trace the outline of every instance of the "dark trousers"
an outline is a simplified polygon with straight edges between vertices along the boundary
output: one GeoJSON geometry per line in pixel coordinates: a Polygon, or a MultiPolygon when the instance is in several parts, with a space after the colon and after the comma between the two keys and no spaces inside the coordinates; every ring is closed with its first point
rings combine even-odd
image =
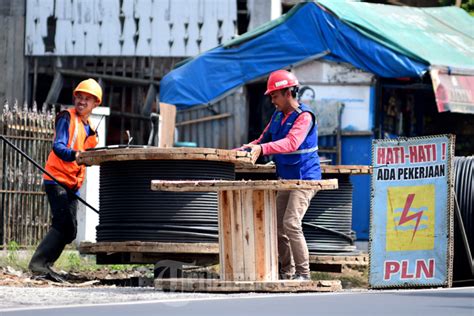
{"type": "Polygon", "coordinates": [[[74,195],[68,193],[65,189],[58,185],[54,184],[45,184],[45,190],[51,207],[52,215],[52,227],[61,233],[65,244],[71,243],[76,238],[77,230],[77,208],[78,202],[74,195]]]}

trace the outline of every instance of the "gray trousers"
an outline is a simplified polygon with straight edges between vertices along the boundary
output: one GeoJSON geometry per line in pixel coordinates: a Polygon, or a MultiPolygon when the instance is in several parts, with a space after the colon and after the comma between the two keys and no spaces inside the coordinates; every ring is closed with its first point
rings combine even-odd
{"type": "Polygon", "coordinates": [[[276,199],[277,215],[278,245],[279,261],[281,266],[280,273],[284,275],[289,276],[295,273],[300,275],[309,276],[309,254],[302,228],[302,220],[309,206],[311,200],[317,192],[317,190],[290,190],[286,191],[278,191],[276,199]]]}

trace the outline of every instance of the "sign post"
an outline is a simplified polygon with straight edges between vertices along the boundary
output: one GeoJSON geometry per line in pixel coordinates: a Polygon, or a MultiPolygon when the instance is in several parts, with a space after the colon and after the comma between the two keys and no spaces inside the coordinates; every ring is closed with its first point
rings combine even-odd
{"type": "Polygon", "coordinates": [[[452,160],[454,149],[454,135],[435,136],[373,141],[373,165],[371,203],[370,246],[370,260],[369,283],[372,288],[423,287],[430,286],[452,286],[453,231],[452,160]]]}

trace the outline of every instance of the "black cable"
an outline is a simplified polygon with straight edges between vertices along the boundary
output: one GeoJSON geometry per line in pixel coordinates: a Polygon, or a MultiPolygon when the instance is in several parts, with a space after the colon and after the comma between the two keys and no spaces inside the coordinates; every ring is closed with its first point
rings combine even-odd
{"type": "MultiPolygon", "coordinates": [[[[352,230],[352,185],[348,174],[326,174],[323,178],[338,178],[338,190],[320,190],[312,200],[308,209],[303,219],[303,231],[310,254],[311,253],[330,253],[332,254],[354,252],[356,248],[354,244],[355,236],[352,230]]],[[[239,180],[275,180],[277,176],[273,173],[237,173],[235,177],[239,180]]]]}
{"type": "Polygon", "coordinates": [[[454,189],[455,195],[454,199],[455,205],[454,232],[454,247],[453,270],[453,277],[455,281],[464,280],[472,279],[472,255],[474,252],[474,207],[473,203],[474,189],[474,181],[473,177],[474,171],[474,156],[468,157],[454,157],[453,166],[454,189]]]}
{"type": "Polygon", "coordinates": [[[236,177],[233,163],[209,161],[187,160],[144,160],[142,161],[128,161],[106,162],[100,165],[100,188],[99,195],[100,209],[99,224],[97,228],[97,241],[122,241],[191,242],[218,242],[218,209],[217,192],[168,192],[151,190],[151,180],[232,180],[236,177]]]}
{"type": "Polygon", "coordinates": [[[353,188],[348,174],[324,174],[323,178],[334,178],[338,179],[338,189],[334,190],[322,190],[318,192],[312,200],[308,209],[303,219],[303,230],[308,247],[310,253],[345,253],[357,251],[354,243],[355,239],[355,235],[352,229],[352,196],[353,188]]]}
{"type": "Polygon", "coordinates": [[[75,192],[65,185],[59,181],[41,166],[19,148],[12,143],[5,137],[2,135],[0,135],[0,139],[4,141],[21,155],[25,158],[41,171],[45,174],[47,175],[54,181],[63,188],[71,195],[95,212],[99,214],[98,210],[89,204],[79,196],[75,194],[75,192]]]}

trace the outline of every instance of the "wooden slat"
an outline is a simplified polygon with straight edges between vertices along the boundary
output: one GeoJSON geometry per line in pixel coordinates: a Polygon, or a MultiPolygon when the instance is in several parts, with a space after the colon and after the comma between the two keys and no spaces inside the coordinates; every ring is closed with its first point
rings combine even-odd
{"type": "Polygon", "coordinates": [[[164,148],[173,147],[174,143],[174,139],[176,115],[176,106],[170,104],[164,103],[160,103],[160,115],[159,138],[159,147],[164,148]]]}
{"type": "Polygon", "coordinates": [[[250,153],[228,150],[208,148],[161,148],[151,147],[149,148],[123,148],[107,149],[83,152],[79,154],[77,161],[79,164],[92,165],[99,165],[104,162],[115,161],[146,160],[204,160],[228,162],[241,165],[252,165],[254,162],[250,153]]]}
{"type": "Polygon", "coordinates": [[[222,206],[225,200],[225,196],[226,192],[222,191],[217,193],[219,207],[218,212],[218,227],[219,237],[218,235],[219,243],[219,259],[220,275],[222,278],[225,274],[226,268],[224,263],[225,259],[224,254],[225,245],[223,237],[224,238],[225,236],[221,233],[224,232],[224,220],[222,206]]]}
{"type": "Polygon", "coordinates": [[[254,227],[253,210],[252,199],[253,195],[251,190],[241,190],[242,205],[243,227],[243,236],[242,236],[244,243],[244,263],[246,271],[245,279],[246,281],[255,280],[256,276],[255,268],[256,264],[254,246],[255,242],[254,227]]]}
{"type": "Polygon", "coordinates": [[[226,180],[205,180],[193,181],[195,180],[183,181],[151,180],[151,189],[155,191],[167,191],[182,192],[187,191],[200,192],[249,189],[254,190],[265,190],[270,188],[273,190],[286,190],[297,189],[299,190],[308,189],[329,190],[338,188],[338,179],[328,179],[326,180],[245,180],[238,180],[234,181],[226,180]]]}
{"type": "Polygon", "coordinates": [[[267,275],[266,262],[266,257],[268,254],[267,252],[265,238],[266,240],[265,227],[265,214],[264,203],[265,203],[263,190],[256,190],[258,191],[253,191],[252,195],[254,227],[255,242],[254,253],[255,251],[256,276],[255,281],[268,281],[267,275]]]}
{"type": "Polygon", "coordinates": [[[233,264],[234,280],[244,280],[246,269],[244,259],[244,255],[240,254],[245,254],[244,250],[243,239],[242,210],[241,191],[230,191],[233,197],[232,200],[232,240],[233,264]]]}
{"type": "Polygon", "coordinates": [[[220,245],[220,263],[221,271],[220,275],[223,280],[233,280],[233,255],[232,228],[231,220],[232,216],[232,192],[228,191],[219,192],[219,223],[220,227],[219,231],[220,245]]]}
{"type": "Polygon", "coordinates": [[[266,250],[268,253],[267,271],[270,273],[269,280],[276,280],[279,278],[278,263],[278,248],[277,237],[278,239],[277,230],[276,201],[276,192],[272,190],[265,190],[265,209],[266,227],[265,229],[267,233],[269,238],[266,239],[266,250]]]}
{"type": "MultiPolygon", "coordinates": [[[[321,165],[321,172],[325,174],[351,174],[355,175],[360,174],[372,174],[372,167],[367,165],[321,165]]],[[[275,173],[276,169],[274,165],[266,165],[256,164],[258,165],[240,166],[236,167],[236,173],[275,173]]]]}
{"type": "Polygon", "coordinates": [[[219,247],[217,243],[174,243],[152,242],[130,241],[124,242],[99,242],[95,243],[87,242],[81,242],[79,248],[79,252],[83,254],[109,253],[120,252],[149,253],[185,253],[208,254],[215,254],[219,253],[219,247]]]}
{"type": "Polygon", "coordinates": [[[169,291],[182,292],[203,292],[224,293],[247,292],[333,292],[342,290],[341,281],[337,280],[303,281],[285,280],[244,282],[240,281],[225,281],[217,279],[192,279],[186,278],[178,279],[156,279],[154,283],[156,289],[169,291]]]}
{"type": "Polygon", "coordinates": [[[358,265],[367,266],[369,261],[368,255],[364,254],[360,255],[346,256],[332,256],[318,255],[310,254],[309,261],[312,264],[338,265],[358,265]]]}

